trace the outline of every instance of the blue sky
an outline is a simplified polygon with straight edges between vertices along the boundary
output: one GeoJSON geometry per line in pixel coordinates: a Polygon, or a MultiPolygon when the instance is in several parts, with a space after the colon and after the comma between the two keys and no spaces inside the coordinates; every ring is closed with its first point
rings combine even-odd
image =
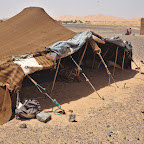
{"type": "Polygon", "coordinates": [[[24,8],[32,6],[40,7],[44,8],[47,13],[51,16],[54,17],[64,15],[83,16],[91,15],[100,14],[110,15],[122,18],[126,18],[130,19],[131,18],[135,18],[144,17],[144,7],[143,9],[144,4],[144,0],[0,0],[0,19],[5,18],[9,18],[15,15],[24,9],[24,8]]]}

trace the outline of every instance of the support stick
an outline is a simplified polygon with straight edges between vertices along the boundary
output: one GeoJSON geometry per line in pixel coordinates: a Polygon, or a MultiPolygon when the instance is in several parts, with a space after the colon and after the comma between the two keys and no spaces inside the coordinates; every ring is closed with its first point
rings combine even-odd
{"type": "MultiPolygon", "coordinates": [[[[82,73],[86,80],[97,94],[103,101],[104,99],[104,98],[100,96],[92,84],[83,72],[82,73]]],[[[72,60],[75,64],[77,67],[80,72],[82,69],[76,62],[73,58],[74,57],[70,56],[72,60]]]]}
{"type": "Polygon", "coordinates": [[[93,70],[95,63],[95,52],[93,58],[92,68],[93,70]]]}
{"type": "Polygon", "coordinates": [[[117,62],[118,50],[119,47],[117,47],[116,54],[114,67],[113,72],[113,77],[115,72],[115,67],[117,62]]]}
{"type": "MultiPolygon", "coordinates": [[[[104,52],[103,58],[104,58],[110,48],[109,47],[105,53],[104,52]]],[[[101,60],[98,65],[97,69],[99,69],[99,68],[101,64],[101,60]]]]}
{"type": "MultiPolygon", "coordinates": [[[[88,42],[87,40],[85,48],[81,57],[80,61],[79,62],[79,66],[80,66],[84,56],[87,48],[88,42]]],[[[78,69],[78,75],[79,77],[80,72],[78,69]]]]}
{"type": "Polygon", "coordinates": [[[97,94],[99,97],[100,98],[103,100],[105,99],[101,97],[92,84],[83,72],[82,73],[82,74],[85,78],[86,80],[90,85],[97,94]]]}
{"type": "Polygon", "coordinates": [[[124,52],[122,65],[122,71],[124,68],[125,56],[125,49],[124,52]]]}
{"type": "Polygon", "coordinates": [[[61,57],[58,62],[58,63],[55,75],[52,87],[51,92],[52,93],[55,83],[57,75],[59,68],[60,63],[61,61],[61,57]]]}
{"type": "Polygon", "coordinates": [[[103,59],[100,53],[97,53],[99,56],[107,71],[108,75],[110,75],[116,86],[118,89],[118,87],[113,77],[108,69],[106,64],[103,59]]]}

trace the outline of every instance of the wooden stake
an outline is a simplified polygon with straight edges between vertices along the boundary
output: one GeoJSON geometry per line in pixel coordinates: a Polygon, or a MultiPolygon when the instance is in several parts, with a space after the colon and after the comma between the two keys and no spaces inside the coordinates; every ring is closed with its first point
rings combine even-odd
{"type": "Polygon", "coordinates": [[[115,72],[115,67],[117,62],[118,50],[119,47],[117,47],[115,60],[114,68],[113,73],[113,77],[115,72]]]}
{"type": "Polygon", "coordinates": [[[95,62],[95,53],[92,55],[94,55],[93,58],[92,69],[94,68],[95,62]]]}
{"type": "Polygon", "coordinates": [[[118,88],[118,87],[115,81],[108,68],[107,67],[107,66],[100,53],[97,53],[99,56],[106,69],[109,76],[111,76],[111,77],[115,84],[117,88],[118,88]]]}
{"type": "MultiPolygon", "coordinates": [[[[88,42],[87,40],[85,48],[81,57],[80,61],[79,62],[79,66],[80,66],[84,56],[87,48],[88,42]]],[[[79,76],[80,72],[78,69],[78,73],[77,76],[79,76]]]]}
{"type": "Polygon", "coordinates": [[[125,49],[124,51],[123,59],[122,66],[122,71],[124,69],[124,65],[125,57],[125,49]]]}
{"type": "MultiPolygon", "coordinates": [[[[103,58],[104,58],[110,48],[109,47],[105,53],[104,52],[103,58]]],[[[101,64],[101,60],[98,65],[97,69],[99,69],[99,68],[101,64]]]]}
{"type": "Polygon", "coordinates": [[[59,68],[60,63],[61,61],[61,57],[58,62],[58,63],[55,75],[52,87],[51,92],[52,93],[55,83],[57,75],[59,68]]]}

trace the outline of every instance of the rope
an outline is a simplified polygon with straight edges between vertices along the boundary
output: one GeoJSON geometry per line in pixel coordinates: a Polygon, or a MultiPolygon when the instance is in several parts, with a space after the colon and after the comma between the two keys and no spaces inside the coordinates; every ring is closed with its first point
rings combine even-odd
{"type": "MultiPolygon", "coordinates": [[[[110,48],[110,46],[104,54],[103,57],[104,58],[110,48]]],[[[98,65],[97,70],[100,66],[101,64],[101,60],[98,65]]]]}
{"type": "MultiPolygon", "coordinates": [[[[16,110],[18,107],[20,102],[19,91],[17,91],[17,92],[16,105],[16,110]]],[[[19,117],[15,112],[15,118],[18,119],[19,119],[19,117]]]]}
{"type": "Polygon", "coordinates": [[[41,86],[28,75],[27,74],[28,77],[35,85],[40,92],[41,93],[45,95],[54,103],[55,103],[55,105],[59,108],[54,111],[53,110],[53,104],[52,107],[52,112],[57,115],[63,115],[61,114],[56,114],[56,111],[61,110],[64,115],[64,110],[62,109],[60,104],[55,100],[57,99],[52,99],[52,97],[47,93],[46,92],[46,88],[44,88],[41,86]]]}
{"type": "Polygon", "coordinates": [[[18,108],[20,100],[19,95],[19,91],[17,91],[17,97],[16,104],[16,108],[18,108]]]}
{"type": "MultiPolygon", "coordinates": [[[[94,87],[90,81],[84,73],[83,71],[82,74],[85,78],[86,80],[97,94],[103,101],[105,99],[99,95],[99,94],[94,87]]],[[[77,67],[80,72],[82,71],[82,69],[76,62],[71,55],[70,57],[77,67]]]]}
{"type": "Polygon", "coordinates": [[[111,77],[115,84],[117,88],[118,88],[118,87],[113,77],[108,69],[108,68],[102,57],[100,53],[97,53],[99,56],[106,69],[108,75],[111,76],[111,77]]]}

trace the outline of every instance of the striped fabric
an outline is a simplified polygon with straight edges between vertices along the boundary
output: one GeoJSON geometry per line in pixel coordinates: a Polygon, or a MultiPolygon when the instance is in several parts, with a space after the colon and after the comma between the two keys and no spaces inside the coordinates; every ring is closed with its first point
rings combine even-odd
{"type": "Polygon", "coordinates": [[[43,70],[46,69],[51,69],[55,68],[56,64],[56,61],[49,53],[43,56],[41,56],[35,57],[35,58],[38,63],[38,64],[43,66],[43,70]]]}
{"type": "Polygon", "coordinates": [[[20,66],[19,66],[16,64],[12,62],[8,62],[0,66],[0,86],[7,86],[7,88],[11,91],[15,90],[14,91],[20,90],[22,84],[23,78],[24,80],[25,75],[23,71],[20,66]]]}
{"type": "Polygon", "coordinates": [[[56,61],[49,55],[51,54],[47,54],[43,56],[38,56],[33,58],[37,63],[38,64],[43,67],[39,68],[41,69],[35,69],[33,70],[34,65],[33,67],[29,67],[29,64],[28,66],[24,65],[30,69],[32,69],[28,72],[30,73],[25,73],[25,72],[21,66],[20,63],[14,63],[13,61],[5,63],[6,64],[0,65],[0,86],[5,87],[3,86],[7,86],[7,87],[10,91],[14,91],[15,92],[19,90],[20,90],[21,86],[22,86],[22,82],[24,78],[26,75],[34,72],[40,70],[48,69],[52,69],[55,68],[56,64],[56,61]]]}

